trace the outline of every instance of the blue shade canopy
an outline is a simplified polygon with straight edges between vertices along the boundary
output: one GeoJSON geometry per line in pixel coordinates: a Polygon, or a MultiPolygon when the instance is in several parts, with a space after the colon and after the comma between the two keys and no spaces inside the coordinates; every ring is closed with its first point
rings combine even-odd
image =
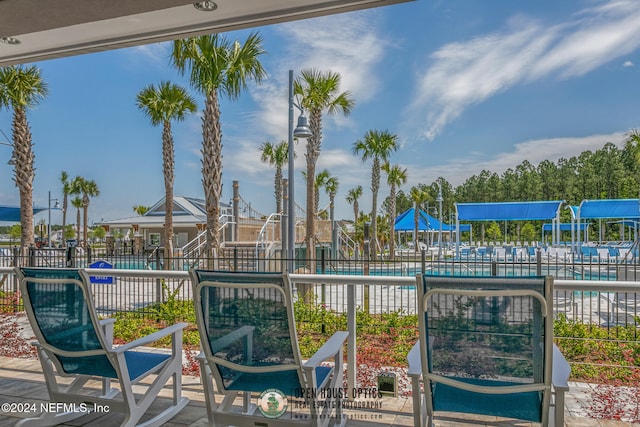
{"type": "MultiPolygon", "coordinates": [[[[572,229],[572,224],[570,223],[561,223],[560,226],[560,231],[571,231],[572,229]]],[[[550,223],[547,223],[543,224],[543,231],[552,231],[553,229],[557,229],[557,226],[554,227],[554,224],[550,223]]],[[[584,223],[580,223],[580,230],[585,230],[588,224],[584,223]]],[[[573,223],[573,229],[576,230],[578,225],[576,222],[574,225],[573,223]]]]}
{"type": "MultiPolygon", "coordinates": [[[[0,222],[21,222],[20,213],[20,207],[0,206],[0,222]]],[[[42,211],[47,210],[47,208],[33,208],[33,213],[36,214],[42,211]]]]}
{"type": "Polygon", "coordinates": [[[456,203],[456,207],[459,220],[464,221],[497,221],[520,220],[548,220],[556,217],[563,201],[529,201],[527,202],[478,203],[456,203]]]}
{"type": "Polygon", "coordinates": [[[640,205],[638,199],[611,199],[609,200],[583,200],[580,205],[579,214],[580,219],[622,218],[629,219],[637,219],[640,215],[640,205]]]}
{"type": "MultiPolygon", "coordinates": [[[[415,227],[414,216],[415,208],[410,208],[396,217],[394,228],[395,231],[413,231],[415,227]]],[[[419,221],[418,226],[419,231],[440,231],[440,221],[434,217],[421,210],[420,211],[418,221],[419,221]]],[[[447,224],[443,222],[442,225],[442,231],[455,231],[455,226],[447,224]]],[[[461,231],[469,231],[471,227],[467,224],[460,226],[461,231]]]]}

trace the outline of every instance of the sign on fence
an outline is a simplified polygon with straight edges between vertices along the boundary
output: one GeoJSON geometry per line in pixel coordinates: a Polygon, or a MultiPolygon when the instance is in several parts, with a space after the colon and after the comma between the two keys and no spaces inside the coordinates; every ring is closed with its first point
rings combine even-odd
{"type": "MultiPolygon", "coordinates": [[[[114,284],[114,276],[90,276],[90,282],[96,284],[114,284]]],[[[105,261],[100,260],[93,263],[88,266],[91,268],[111,269],[115,266],[105,261]]]]}

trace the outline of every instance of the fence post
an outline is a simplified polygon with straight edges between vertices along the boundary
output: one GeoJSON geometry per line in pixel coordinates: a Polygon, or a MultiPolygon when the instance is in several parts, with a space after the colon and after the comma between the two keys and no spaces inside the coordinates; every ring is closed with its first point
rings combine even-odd
{"type": "Polygon", "coordinates": [[[90,265],[92,262],[92,249],[90,245],[87,245],[87,265],[90,265]]]}
{"type": "MultiPolygon", "coordinates": [[[[321,313],[322,317],[321,332],[324,334],[326,331],[325,316],[326,290],[326,284],[322,282],[321,287],[321,313]]],[[[324,274],[326,273],[326,251],[325,253],[326,248],[322,247],[321,250],[321,273],[324,274]]]]}
{"type": "Polygon", "coordinates": [[[32,246],[31,245],[28,249],[28,266],[33,267],[37,266],[36,265],[35,252],[35,248],[32,246]]]}
{"type": "Polygon", "coordinates": [[[73,246],[68,246],[66,252],[66,266],[69,268],[74,268],[75,266],[75,247],[73,246]]]}
{"type": "Polygon", "coordinates": [[[492,261],[491,264],[491,275],[493,276],[497,276],[497,263],[496,261],[492,261]]]}
{"type": "Polygon", "coordinates": [[[421,274],[424,275],[426,274],[426,253],[424,249],[422,249],[421,252],[421,274]]]}
{"type": "MultiPolygon", "coordinates": [[[[363,275],[369,275],[370,271],[370,223],[365,221],[364,228],[364,268],[363,275]]],[[[363,299],[364,309],[365,313],[369,314],[369,285],[365,284],[364,286],[363,299]]]]}
{"type": "Polygon", "coordinates": [[[238,272],[238,248],[234,246],[233,251],[233,265],[234,271],[238,272]]]}
{"type": "MultiPolygon", "coordinates": [[[[162,286],[161,279],[157,278],[159,279],[156,279],[156,299],[157,303],[161,303],[163,302],[162,293],[162,286]]],[[[156,245],[155,256],[156,270],[160,270],[160,260],[161,262],[160,253],[160,247],[156,245]]]]}
{"type": "Polygon", "coordinates": [[[541,276],[542,274],[542,255],[541,250],[538,246],[538,248],[536,252],[536,275],[541,276]]]}

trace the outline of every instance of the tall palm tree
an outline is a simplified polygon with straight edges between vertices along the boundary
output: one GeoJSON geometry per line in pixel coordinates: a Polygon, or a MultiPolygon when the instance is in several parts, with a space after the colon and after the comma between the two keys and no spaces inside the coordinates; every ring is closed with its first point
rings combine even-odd
{"type": "MultiPolygon", "coordinates": [[[[66,221],[68,205],[68,197],[71,192],[71,184],[68,174],[65,170],[61,172],[60,180],[62,184],[63,201],[62,208],[62,226],[63,234],[66,229],[66,221]]],[[[66,246],[66,240],[63,235],[63,246],[66,246]]]]}
{"type": "Polygon", "coordinates": [[[325,112],[330,115],[341,113],[348,116],[353,108],[355,103],[349,91],[340,92],[341,77],[339,73],[329,71],[324,72],[314,69],[302,71],[299,78],[294,82],[294,94],[301,96],[301,105],[309,114],[309,125],[312,135],[307,140],[306,165],[307,180],[306,185],[306,233],[305,240],[308,258],[311,262],[310,269],[314,272],[315,248],[315,211],[314,207],[315,197],[314,179],[316,165],[320,152],[322,140],[322,117],[325,112]]]}
{"type": "MultiPolygon", "coordinates": [[[[149,118],[153,126],[163,125],[162,138],[163,169],[165,192],[164,254],[166,261],[173,257],[173,194],[175,161],[174,156],[174,144],[171,126],[172,121],[183,121],[187,114],[195,112],[196,108],[195,100],[189,94],[185,88],[167,81],[163,81],[156,87],[152,84],[141,90],[138,94],[136,100],[137,107],[149,118]]],[[[166,262],[164,268],[169,269],[172,263],[166,262]]]]}
{"type": "Polygon", "coordinates": [[[205,96],[205,107],[202,123],[203,136],[202,147],[202,173],[207,221],[207,253],[211,257],[214,248],[219,248],[219,228],[220,204],[222,189],[222,134],[220,124],[220,114],[219,97],[224,96],[231,100],[236,100],[247,87],[250,80],[260,83],[267,74],[258,58],[265,52],[262,46],[262,38],[256,33],[252,33],[243,44],[229,41],[218,33],[174,41],[172,56],[173,64],[181,74],[188,73],[191,85],[205,96]]]}
{"type": "Polygon", "coordinates": [[[71,185],[72,189],[71,194],[81,196],[83,212],[83,247],[86,248],[88,243],[88,209],[90,202],[90,198],[98,196],[100,193],[97,184],[92,180],[87,180],[82,177],[75,177],[71,185]]]}
{"type": "Polygon", "coordinates": [[[81,229],[80,231],[81,223],[81,212],[80,210],[83,206],[83,202],[81,197],[74,197],[71,201],[73,208],[74,206],[77,210],[76,229],[76,236],[78,244],[80,243],[81,237],[81,229]]]}
{"type": "Polygon", "coordinates": [[[390,188],[389,205],[389,219],[390,223],[389,232],[389,256],[392,261],[394,259],[395,247],[395,230],[394,230],[396,214],[396,196],[397,188],[406,183],[407,179],[407,168],[402,168],[398,165],[391,165],[387,162],[382,166],[382,170],[387,174],[387,183],[390,188]]]}
{"type": "MultiPolygon", "coordinates": [[[[391,153],[395,151],[399,148],[398,137],[388,131],[368,130],[362,139],[355,142],[353,146],[353,152],[357,155],[361,155],[363,163],[370,159],[372,160],[371,184],[372,196],[372,207],[371,216],[372,220],[371,227],[371,234],[377,241],[377,225],[376,221],[377,213],[377,199],[380,183],[380,178],[381,164],[387,161],[391,153]]],[[[375,258],[376,246],[375,243],[372,247],[372,252],[375,258]]]]}
{"type": "Polygon", "coordinates": [[[149,211],[150,207],[148,206],[139,205],[135,205],[134,207],[133,205],[133,211],[137,214],[141,216],[145,214],[145,213],[149,211]]]}
{"type": "Polygon", "coordinates": [[[28,247],[34,244],[33,186],[35,172],[34,163],[35,156],[32,149],[32,136],[27,118],[27,110],[37,105],[48,93],[48,88],[42,77],[39,69],[34,66],[24,67],[18,66],[0,67],[0,108],[6,108],[13,111],[12,126],[14,169],[14,181],[19,190],[20,200],[21,232],[21,250],[26,253],[28,247]]]}
{"type": "Polygon", "coordinates": [[[274,194],[276,202],[276,212],[281,213],[283,193],[282,185],[283,179],[282,167],[288,162],[288,142],[281,140],[278,144],[274,144],[268,141],[260,145],[261,155],[261,160],[276,168],[274,179],[274,194]]]}
{"type": "Polygon", "coordinates": [[[422,204],[429,200],[429,194],[425,191],[418,187],[412,187],[410,191],[410,197],[414,204],[414,240],[415,250],[418,251],[420,250],[418,238],[419,229],[420,207],[422,204]]]}
{"type": "Polygon", "coordinates": [[[363,188],[359,185],[349,190],[346,197],[346,201],[353,206],[354,212],[354,226],[358,222],[359,208],[359,200],[363,193],[363,188]]]}

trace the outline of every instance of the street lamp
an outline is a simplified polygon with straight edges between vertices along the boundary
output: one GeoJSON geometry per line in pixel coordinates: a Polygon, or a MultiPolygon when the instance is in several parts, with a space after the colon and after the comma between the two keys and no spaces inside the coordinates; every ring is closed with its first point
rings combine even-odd
{"type": "Polygon", "coordinates": [[[294,103],[294,87],[293,70],[289,70],[289,106],[288,129],[288,182],[287,235],[287,269],[290,273],[294,273],[295,239],[295,208],[294,185],[294,157],[295,153],[294,146],[294,138],[307,138],[313,135],[307,123],[307,119],[304,115],[303,109],[298,105],[294,103]],[[301,114],[298,118],[298,122],[296,128],[293,127],[294,111],[294,106],[300,110],[301,114]]]}
{"type": "Polygon", "coordinates": [[[442,205],[443,199],[442,194],[441,181],[439,180],[437,181],[438,185],[438,193],[436,201],[439,203],[439,223],[440,221],[439,230],[438,255],[439,260],[440,259],[442,254],[442,205]]]}
{"type": "MultiPolygon", "coordinates": [[[[51,206],[51,202],[55,200],[55,204],[53,208],[54,209],[59,209],[59,201],[57,198],[53,199],[51,197],[51,193],[49,190],[48,195],[48,222],[47,229],[48,241],[48,245],[47,245],[50,250],[51,246],[51,211],[52,207],[51,206]]],[[[64,229],[63,232],[64,234],[64,229]]]]}

